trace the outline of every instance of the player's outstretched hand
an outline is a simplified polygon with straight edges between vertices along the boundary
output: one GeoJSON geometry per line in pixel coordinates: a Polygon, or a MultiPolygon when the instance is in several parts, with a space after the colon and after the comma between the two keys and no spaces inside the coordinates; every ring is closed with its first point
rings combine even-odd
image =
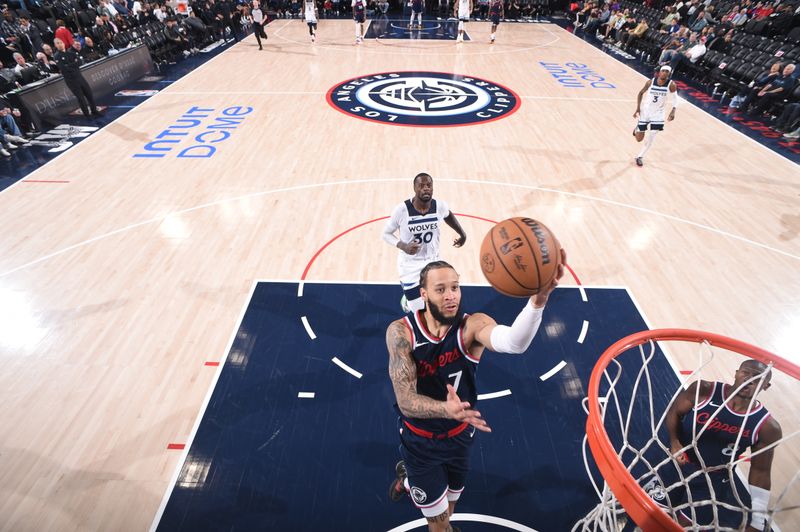
{"type": "Polygon", "coordinates": [[[670,121],[674,120],[675,116],[675,109],[672,109],[672,110],[668,116],[668,121],[670,121]]]}
{"type": "Polygon", "coordinates": [[[465,234],[463,234],[458,237],[460,238],[455,239],[453,245],[454,247],[458,248],[462,247],[465,242],[467,238],[465,234]]]}
{"type": "Polygon", "coordinates": [[[638,110],[636,110],[633,115],[633,118],[638,118],[640,114],[640,111],[638,110]]]}
{"type": "Polygon", "coordinates": [[[460,421],[468,423],[477,429],[486,432],[491,432],[490,428],[477,410],[471,409],[469,402],[461,401],[452,385],[447,384],[448,393],[445,407],[448,413],[450,418],[460,421]]]}
{"type": "Polygon", "coordinates": [[[531,298],[535,307],[538,308],[544,307],[551,293],[559,284],[559,280],[563,277],[566,263],[567,265],[567,258],[566,251],[562,248],[560,249],[561,259],[556,275],[550,285],[531,298]]]}

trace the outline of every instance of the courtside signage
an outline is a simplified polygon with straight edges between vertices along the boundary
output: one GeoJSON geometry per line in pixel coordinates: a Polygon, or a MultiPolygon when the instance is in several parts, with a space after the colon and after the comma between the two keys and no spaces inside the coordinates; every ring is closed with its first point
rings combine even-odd
{"type": "Polygon", "coordinates": [[[567,63],[545,62],[540,61],[539,64],[547,70],[553,78],[557,80],[563,87],[574,88],[611,89],[616,89],[615,85],[609,82],[601,75],[585,64],[571,62],[567,63]]]}
{"type": "Polygon", "coordinates": [[[418,127],[435,127],[464,126],[489,122],[512,115],[519,107],[522,100],[512,90],[494,82],[475,77],[439,72],[416,71],[383,73],[358,77],[337,84],[327,92],[327,101],[335,109],[349,116],[387,124],[418,127]]]}
{"type": "Polygon", "coordinates": [[[186,111],[171,125],[157,135],[138,152],[133,155],[134,158],[161,158],[206,159],[215,155],[224,142],[231,138],[234,132],[253,111],[253,107],[243,106],[232,106],[219,109],[193,106],[186,111]]]}

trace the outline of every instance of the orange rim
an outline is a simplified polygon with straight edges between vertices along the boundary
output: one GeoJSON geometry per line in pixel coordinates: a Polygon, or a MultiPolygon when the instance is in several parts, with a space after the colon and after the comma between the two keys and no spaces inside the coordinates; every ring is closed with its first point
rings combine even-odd
{"type": "Polygon", "coordinates": [[[800,380],[800,367],[765,350],[738,340],[708,332],[684,329],[656,329],[632,334],[616,342],[605,351],[596,364],[592,372],[589,383],[589,413],[586,426],[587,438],[593,457],[605,480],[619,502],[634,522],[644,530],[658,532],[676,532],[684,530],[647,495],[635,480],[618,457],[605,429],[599,406],[599,391],[602,375],[612,360],[624,351],[651,341],[679,341],[699,343],[706,342],[714,346],[738,353],[771,364],[777,369],[795,378],[800,380]]]}

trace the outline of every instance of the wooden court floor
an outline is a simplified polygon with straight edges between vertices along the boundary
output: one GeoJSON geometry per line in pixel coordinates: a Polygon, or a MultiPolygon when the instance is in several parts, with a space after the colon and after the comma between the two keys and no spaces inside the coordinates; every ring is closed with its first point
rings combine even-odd
{"type": "MultiPolygon", "coordinates": [[[[800,181],[797,167],[685,102],[654,144],[642,169],[632,163],[638,148],[631,135],[636,95],[645,78],[554,25],[503,24],[492,47],[487,23],[469,23],[471,42],[378,40],[354,47],[351,21],[321,21],[314,46],[302,21],[273,21],[265,52],[249,39],[226,51],[34,173],[27,180],[69,183],[19,182],[0,195],[0,531],[145,530],[150,526],[182,454],[169,443],[187,443],[217,369],[205,364],[224,355],[254,279],[298,280],[315,252],[340,231],[389,214],[393,205],[412,194],[411,178],[423,170],[434,176],[435,196],[446,200],[455,212],[491,219],[528,215],[548,223],[568,250],[570,265],[583,284],[629,286],[652,326],[703,329],[732,336],[800,362],[800,181]],[[350,118],[327,105],[325,91],[339,82],[365,74],[413,70],[451,72],[484,78],[513,89],[523,100],[518,112],[504,119],[470,127],[434,128],[399,127],[350,118]],[[195,106],[204,109],[253,107],[210,158],[132,157],[195,106]],[[616,87],[612,89],[571,88],[561,85],[541,63],[585,63],[616,87]]],[[[396,251],[380,240],[380,222],[337,239],[314,263],[309,279],[395,282],[396,251]]],[[[490,225],[476,218],[461,217],[469,239],[461,250],[444,245],[443,256],[457,267],[466,283],[483,283],[477,258],[480,241],[490,225]]],[[[799,427],[797,383],[779,377],[763,399],[786,429],[799,427]]],[[[800,464],[796,445],[778,451],[773,478],[784,481],[800,464]]],[[[722,356],[717,371],[730,380],[738,360],[722,356]]],[[[692,356],[676,352],[678,366],[691,370],[692,356]]]]}

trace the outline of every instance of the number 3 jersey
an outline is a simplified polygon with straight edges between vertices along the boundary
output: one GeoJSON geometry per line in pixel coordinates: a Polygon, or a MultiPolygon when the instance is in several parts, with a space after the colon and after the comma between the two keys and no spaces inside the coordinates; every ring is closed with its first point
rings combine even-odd
{"type": "Polygon", "coordinates": [[[432,199],[430,208],[427,213],[422,214],[415,209],[411,200],[407,200],[396,207],[391,217],[387,222],[387,232],[393,233],[399,229],[399,239],[404,243],[417,242],[421,247],[415,255],[410,255],[402,251],[399,252],[398,261],[398,267],[401,277],[408,272],[419,272],[425,264],[439,259],[440,249],[440,230],[446,217],[450,215],[449,208],[444,201],[432,199]]]}
{"type": "MultiPolygon", "coordinates": [[[[732,398],[729,394],[733,391],[732,387],[719,382],[713,382],[712,392],[706,400],[702,401],[683,417],[681,424],[681,441],[685,446],[691,442],[693,434],[699,434],[705,425],[705,430],[697,439],[696,452],[702,456],[706,468],[729,463],[734,460],[748,447],[758,443],[759,432],[764,423],[770,416],[768,410],[756,400],[749,413],[736,411],[730,405],[732,398]],[[740,432],[741,436],[736,445],[740,432]]],[[[688,456],[693,463],[700,463],[691,448],[688,456]]]]}
{"type": "MultiPolygon", "coordinates": [[[[462,314],[440,339],[427,330],[421,311],[404,316],[404,324],[410,329],[412,338],[412,351],[417,373],[417,393],[439,401],[447,400],[447,383],[451,384],[462,401],[468,401],[473,409],[477,400],[476,371],[479,361],[472,357],[465,348],[463,341],[463,330],[468,314],[462,314]]],[[[443,434],[460,426],[462,422],[451,419],[431,419],[407,418],[401,414],[402,418],[417,428],[436,434],[443,434]]]]}

